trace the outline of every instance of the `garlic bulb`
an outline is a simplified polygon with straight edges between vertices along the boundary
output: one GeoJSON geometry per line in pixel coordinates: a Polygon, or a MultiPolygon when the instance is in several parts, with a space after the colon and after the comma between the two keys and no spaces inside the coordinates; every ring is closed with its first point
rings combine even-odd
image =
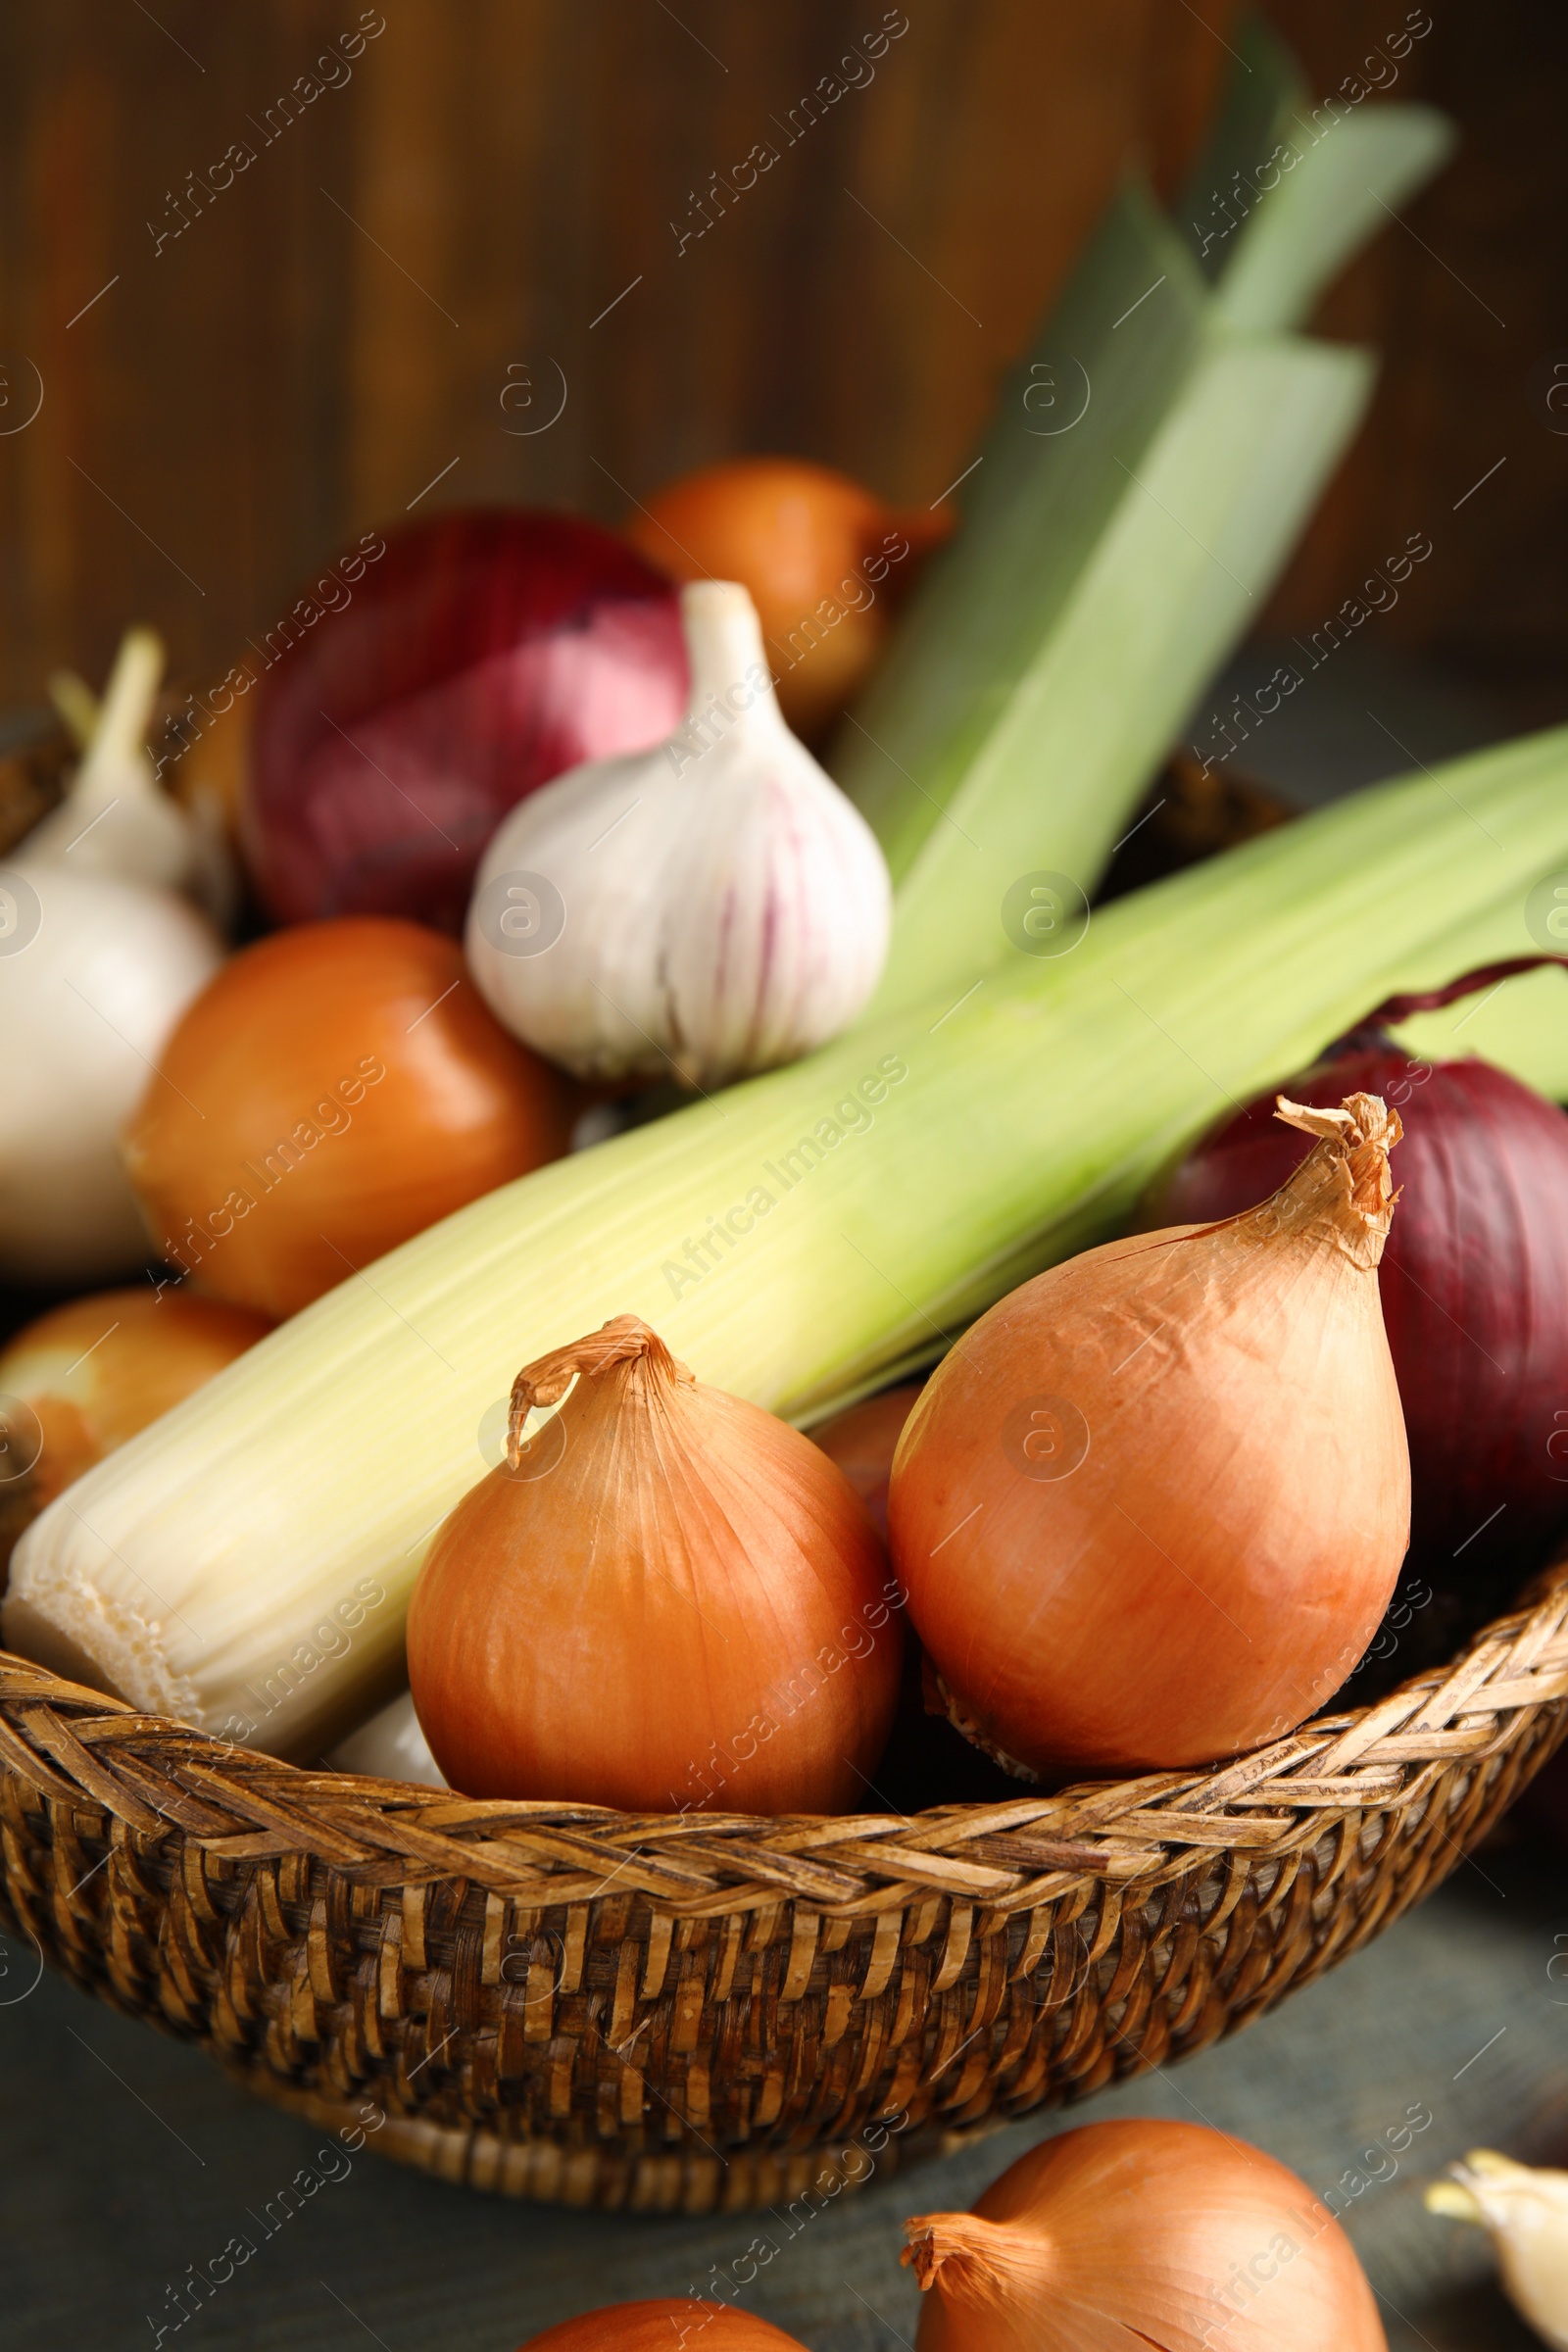
{"type": "Polygon", "coordinates": [[[1429,2187],[1424,2198],[1428,2210],[1486,2228],[1494,2242],[1505,2292],[1520,2314],[1554,2352],[1568,2352],[1568,2172],[1527,2167],[1491,2150],[1479,2149],[1448,2169],[1452,2178],[1429,2187]]]}
{"type": "Polygon", "coordinates": [[[499,1018],[526,1043],[586,1078],[611,1081],[671,1078],[702,1089],[789,1061],[840,1033],[863,1006],[881,972],[889,936],[891,890],[883,856],[867,825],[782,720],[750,596],[735,583],[700,581],[681,590],[693,681],[688,718],[667,742],[638,755],[583,763],[524,799],[502,825],[481,864],[466,944],[473,978],[499,1018]]]}
{"type": "Polygon", "coordinates": [[[22,855],[0,870],[0,1276],[32,1284],[83,1284],[135,1270],[148,1256],[148,1239],[119,1152],[120,1129],[141,1096],[176,1019],[221,961],[221,946],[208,923],[175,894],[31,857],[30,835],[22,855]]]}
{"type": "Polygon", "coordinates": [[[196,844],[189,817],[159,786],[144,744],[166,659],[162,642],[151,629],[127,630],[101,704],[96,707],[81,680],[63,672],[52,683],[52,693],[74,733],[92,728],[84,757],[65,799],[27,834],[23,850],[29,862],[63,863],[69,856],[75,873],[99,873],[155,886],[180,888],[190,881],[196,864],[196,844]]]}

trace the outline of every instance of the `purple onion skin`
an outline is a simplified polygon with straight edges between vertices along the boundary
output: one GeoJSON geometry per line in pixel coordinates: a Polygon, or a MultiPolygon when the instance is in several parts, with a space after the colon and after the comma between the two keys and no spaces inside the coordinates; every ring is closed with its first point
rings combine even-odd
{"type": "Polygon", "coordinates": [[[1381,1300],[1407,1428],[1412,1469],[1412,1543],[1406,1568],[1452,1583],[1529,1567],[1568,1523],[1568,1116],[1508,1074],[1477,1057],[1432,1064],[1413,1061],[1388,1038],[1363,1031],[1307,1073],[1259,1099],[1207,1135],[1158,1189],[1142,1222],[1151,1225],[1206,1222],[1249,1209],[1277,1191],[1312,1146],[1272,1116],[1276,1092],[1315,1106],[1335,1106],[1353,1090],[1378,1094],[1400,1113],[1405,1135],[1392,1156],[1399,1197],[1380,1272],[1381,1300]]]}
{"type": "Polygon", "coordinates": [[[385,554],[365,567],[346,604],[324,613],[261,677],[241,830],[248,863],[267,909],[282,923],[359,912],[404,916],[460,934],[480,855],[504,815],[525,794],[582,760],[645,749],[674,730],[684,713],[689,674],[675,588],[618,537],[566,514],[500,509],[447,512],[386,536],[385,554]]]}

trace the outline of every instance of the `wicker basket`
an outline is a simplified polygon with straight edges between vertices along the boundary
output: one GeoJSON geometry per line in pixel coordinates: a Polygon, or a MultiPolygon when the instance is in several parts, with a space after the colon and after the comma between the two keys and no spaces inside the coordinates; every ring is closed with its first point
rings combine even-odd
{"type": "Polygon", "coordinates": [[[1548,1755],[1568,1723],[1568,1559],[1448,1667],[1208,1775],[1166,1775],[899,1818],[625,1817],[591,1808],[477,1801],[386,1782],[296,1769],[146,1715],[0,1654],[0,1914],[80,1985],[205,2046],[251,2087],[446,2178],[539,2200],[690,2213],[824,2196],[899,2160],[1203,2047],[1357,1948],[1442,1880],[1548,1755]]]}

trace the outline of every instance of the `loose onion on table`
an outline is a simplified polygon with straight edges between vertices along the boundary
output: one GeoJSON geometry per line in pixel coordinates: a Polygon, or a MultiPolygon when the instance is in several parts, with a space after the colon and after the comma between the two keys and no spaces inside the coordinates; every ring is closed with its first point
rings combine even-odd
{"type": "MultiPolygon", "coordinates": [[[[1504,967],[1489,967],[1429,995],[1393,1000],[1286,1088],[1295,1100],[1322,1105],[1359,1089],[1396,1102],[1405,1132],[1399,1155],[1400,1206],[1379,1270],[1382,1304],[1408,1435],[1412,1483],[1411,1569],[1436,1578],[1482,1577],[1495,1567],[1526,1566],[1568,1522],[1568,1115],[1512,1076],[1476,1056],[1428,1063],[1412,1059],[1380,1025],[1458,1000],[1496,981],[1504,967]]],[[[1152,1199],[1147,1221],[1157,1225],[1229,1216],[1287,1180],[1302,1152],[1298,1139],[1269,1118],[1261,1098],[1223,1122],[1194,1148],[1152,1199]]]]}
{"type": "Polygon", "coordinates": [[[125,1132],[124,1156],[157,1249],[209,1292],[276,1318],[289,1315],[458,1207],[565,1152],[575,1103],[565,1081],[502,1031],[467,981],[457,943],[408,921],[349,916],[274,933],[235,956],[179,1022],[125,1132]]]}
{"type": "Polygon", "coordinates": [[[800,734],[812,739],[855,694],[882,651],[892,612],[912,583],[923,559],[954,527],[952,508],[895,509],[833,468],[787,457],[725,460],[666,484],[627,520],[626,536],[675,580],[730,579],[746,586],[758,608],[785,717],[800,734]]]}
{"type": "Polygon", "coordinates": [[[33,1417],[38,1452],[28,1472],[33,1501],[40,1508],[86,1469],[177,1403],[267,1334],[270,1321],[247,1309],[175,1290],[162,1296],[147,1286],[80,1297],[40,1316],[14,1337],[0,1353],[0,1405],[21,1405],[33,1417]]]}
{"type": "Polygon", "coordinates": [[[629,2302],[598,2309],[555,2325],[529,2339],[519,2352],[803,2352],[798,2340],[758,2316],[736,2306],[683,2297],[629,2302]]]}
{"type": "Polygon", "coordinates": [[[895,1456],[889,1510],[893,1558],[909,1591],[911,1616],[961,1730],[1025,1777],[1060,1770],[1143,1771],[1224,1758],[1294,1729],[1354,1667],[1390,1599],[1408,1539],[1409,1462],[1375,1274],[1394,1207],[1388,1155],[1399,1123],[1376,1098],[1356,1093],[1338,1110],[1280,1103],[1280,1116],[1320,1140],[1287,1187],[1250,1215],[1117,1241],[1048,1271],[991,1308],[942,1362],[915,1404],[895,1456]]]}
{"type": "Polygon", "coordinates": [[[1386,2352],[1386,2339],[1371,2287],[1340,2224],[1298,2177],[1269,2156],[1215,2130],[1184,2123],[1138,2119],[1091,2125],[1045,2141],[1005,2171],[968,2211],[911,2218],[904,2256],[925,2292],[915,2352],[1132,2352],[1135,2345],[1188,2352],[1386,2352]]]}
{"type": "Polygon", "coordinates": [[[635,750],[665,735],[683,710],[687,669],[671,587],[618,537],[565,514],[498,509],[441,514],[389,535],[379,555],[354,558],[339,606],[315,612],[308,632],[286,647],[259,680],[240,832],[253,876],[270,910],[284,922],[355,912],[409,915],[454,933],[460,929],[479,854],[507,809],[535,787],[582,760],[635,750]]]}
{"type": "Polygon", "coordinates": [[[408,1623],[409,1673],[418,1719],[447,1780],[469,1795],[588,1801],[634,1810],[841,1811],[858,1801],[891,1725],[903,1643],[882,1547],[842,1473],[808,1440],[759,1406],[697,1383],[647,1325],[627,1314],[523,1369],[513,1388],[507,1457],[460,1502],[436,1534],[416,1584],[408,1623]],[[561,1406],[528,1434],[530,1414],[561,1406]]]}

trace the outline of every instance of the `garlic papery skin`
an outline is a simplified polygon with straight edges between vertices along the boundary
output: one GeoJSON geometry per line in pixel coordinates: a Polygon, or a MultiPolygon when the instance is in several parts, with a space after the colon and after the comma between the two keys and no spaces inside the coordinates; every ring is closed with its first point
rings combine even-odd
{"type": "Polygon", "coordinates": [[[524,1042],[588,1079],[614,1083],[674,1078],[703,1090],[790,1061],[841,1033],[866,1004],[887,956],[892,892],[882,853],[868,826],[782,720],[750,596],[737,583],[699,581],[681,590],[693,679],[689,715],[673,737],[645,753],[582,764],[525,798],[499,828],[481,866],[466,938],[470,971],[496,1015],[524,1042]]]}
{"type": "Polygon", "coordinates": [[[158,1057],[180,1013],[217,969],[223,952],[211,926],[178,896],[27,855],[0,867],[0,1276],[33,1285],[89,1283],[136,1270],[149,1255],[149,1241],[119,1152],[120,1130],[153,1077],[158,1057]]]}
{"type": "Polygon", "coordinates": [[[1493,2238],[1504,2289],[1517,2311],[1554,2352],[1568,2352],[1568,2172],[1525,2166],[1493,2151],[1480,2148],[1449,2168],[1450,2178],[1428,2188],[1424,2199],[1428,2210],[1483,2227],[1493,2238]]]}
{"type": "MultiPolygon", "coordinates": [[[[163,643],[151,628],[132,628],[123,637],[83,759],[65,799],[26,835],[22,852],[30,862],[69,863],[72,870],[169,888],[184,887],[194,875],[199,849],[189,817],[158,785],[145,743],[166,660],[163,643]]],[[[74,732],[93,723],[92,698],[79,679],[63,677],[55,682],[55,697],[74,732]]]]}

